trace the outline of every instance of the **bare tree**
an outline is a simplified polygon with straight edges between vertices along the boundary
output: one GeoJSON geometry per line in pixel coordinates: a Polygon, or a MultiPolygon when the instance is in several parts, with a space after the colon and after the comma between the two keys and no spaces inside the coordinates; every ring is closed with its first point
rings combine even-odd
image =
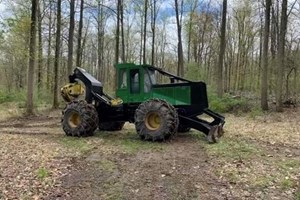
{"type": "Polygon", "coordinates": [[[51,58],[51,54],[52,46],[51,48],[52,42],[52,3],[50,0],[49,5],[49,14],[48,35],[48,39],[47,56],[47,68],[46,73],[47,71],[46,79],[46,83],[48,91],[50,88],[50,72],[51,58]]]}
{"type": "Polygon", "coordinates": [[[276,84],[277,82],[276,89],[276,111],[280,112],[283,111],[283,91],[282,93],[283,87],[283,80],[285,64],[285,49],[286,35],[288,19],[287,12],[287,0],[282,0],[282,9],[281,14],[280,29],[278,45],[277,70],[277,79],[276,84]]]}
{"type": "Polygon", "coordinates": [[[27,96],[27,103],[26,114],[31,115],[34,113],[33,97],[34,85],[34,71],[35,67],[36,51],[36,32],[37,14],[37,10],[39,5],[39,1],[37,0],[32,0],[31,16],[30,35],[30,39],[29,56],[29,60],[28,77],[27,96]]]}
{"type": "MultiPolygon", "coordinates": [[[[115,64],[119,63],[119,46],[120,30],[120,20],[121,10],[120,12],[121,8],[121,2],[122,4],[121,0],[117,0],[117,18],[116,33],[116,39],[115,46],[116,44],[115,51],[115,64]]],[[[116,84],[116,79],[115,82],[116,84]]]]}
{"type": "Polygon", "coordinates": [[[224,57],[226,45],[226,25],[227,7],[227,0],[223,0],[223,4],[222,19],[221,32],[220,45],[219,58],[217,74],[217,93],[218,97],[222,97],[223,95],[224,88],[223,87],[223,69],[224,57]]]}
{"type": "Polygon", "coordinates": [[[42,14],[41,7],[39,4],[37,9],[38,15],[38,81],[37,79],[38,88],[41,89],[42,87],[42,82],[43,76],[42,78],[43,72],[42,74],[43,62],[43,51],[42,34],[42,14]]]}
{"type": "Polygon", "coordinates": [[[101,6],[102,2],[101,0],[98,0],[98,4],[97,7],[98,11],[97,20],[97,53],[98,73],[97,75],[98,79],[103,81],[105,79],[104,72],[104,65],[103,67],[104,61],[104,54],[103,50],[104,46],[104,15],[103,6],[101,6]]]}
{"type": "Polygon", "coordinates": [[[70,22],[69,29],[68,46],[68,68],[67,73],[69,76],[72,72],[73,64],[73,47],[74,39],[75,21],[75,0],[70,0],[70,22]]]}
{"type": "Polygon", "coordinates": [[[191,48],[192,34],[193,18],[196,9],[198,4],[198,1],[193,1],[189,2],[191,3],[189,18],[188,25],[188,41],[187,58],[187,62],[191,61],[190,60],[191,54],[191,48]]]}
{"type": "Polygon", "coordinates": [[[272,1],[270,0],[266,0],[265,15],[265,19],[264,32],[263,36],[264,38],[263,42],[262,57],[263,61],[262,59],[263,64],[262,67],[261,86],[261,108],[264,110],[268,110],[268,54],[269,44],[270,24],[270,14],[272,1]]]}
{"type": "Polygon", "coordinates": [[[175,6],[176,20],[177,26],[178,44],[177,50],[178,56],[178,62],[177,75],[179,76],[183,76],[184,74],[184,61],[183,54],[182,37],[182,25],[183,7],[183,0],[180,0],[180,6],[179,8],[178,1],[179,0],[174,0],[175,2],[175,6]]]}
{"type": "Polygon", "coordinates": [[[144,9],[144,23],[143,38],[143,64],[146,64],[146,46],[147,30],[147,18],[148,14],[147,16],[148,12],[148,0],[145,0],[144,9]]]}
{"type": "Polygon", "coordinates": [[[84,4],[84,0],[81,0],[80,7],[80,13],[79,26],[78,30],[77,47],[77,53],[76,62],[76,66],[81,66],[82,47],[82,38],[83,22],[83,14],[84,4]]]}
{"type": "Polygon", "coordinates": [[[61,0],[57,0],[57,14],[56,33],[56,42],[55,53],[54,72],[54,85],[53,92],[54,96],[53,101],[53,108],[57,109],[59,105],[58,100],[58,71],[60,63],[60,59],[61,43],[61,0]]]}
{"type": "Polygon", "coordinates": [[[152,36],[152,40],[151,57],[151,65],[154,66],[155,64],[155,41],[156,37],[155,39],[156,33],[156,21],[158,13],[157,10],[157,0],[152,0],[151,7],[151,26],[152,36]]]}

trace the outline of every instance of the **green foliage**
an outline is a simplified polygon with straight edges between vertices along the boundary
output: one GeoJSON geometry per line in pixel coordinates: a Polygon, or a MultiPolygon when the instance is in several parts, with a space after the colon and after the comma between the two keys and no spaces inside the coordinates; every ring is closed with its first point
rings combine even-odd
{"type": "Polygon", "coordinates": [[[4,90],[0,90],[0,104],[8,102],[25,102],[26,96],[24,95],[26,95],[25,91],[21,91],[17,92],[18,91],[8,92],[4,90]]]}
{"type": "Polygon", "coordinates": [[[205,77],[205,73],[204,66],[199,66],[199,65],[195,63],[192,63],[188,64],[187,70],[185,76],[188,79],[194,81],[200,81],[200,80],[204,81],[208,80],[205,77]]]}
{"type": "MultiPolygon", "coordinates": [[[[17,90],[12,91],[8,92],[7,90],[0,89],[0,104],[7,103],[17,103],[20,108],[24,108],[26,105],[26,97],[27,92],[25,89],[17,91],[17,90]]],[[[35,89],[34,94],[35,94],[34,97],[35,106],[39,107],[41,106],[50,105],[52,102],[52,93],[45,90],[37,91],[39,90],[35,89]]]]}
{"type": "Polygon", "coordinates": [[[47,177],[49,176],[49,171],[44,167],[42,167],[38,169],[37,173],[37,177],[42,180],[43,180],[47,177]]]}
{"type": "Polygon", "coordinates": [[[263,115],[263,111],[260,107],[256,106],[255,105],[252,109],[251,107],[251,110],[249,114],[249,116],[253,119],[258,116],[262,116],[263,115]]]}
{"type": "Polygon", "coordinates": [[[221,113],[230,112],[238,113],[241,112],[247,112],[251,111],[251,107],[249,103],[246,99],[242,98],[235,98],[227,94],[225,94],[222,98],[216,97],[218,96],[214,93],[209,93],[208,95],[209,105],[211,109],[221,113]]]}

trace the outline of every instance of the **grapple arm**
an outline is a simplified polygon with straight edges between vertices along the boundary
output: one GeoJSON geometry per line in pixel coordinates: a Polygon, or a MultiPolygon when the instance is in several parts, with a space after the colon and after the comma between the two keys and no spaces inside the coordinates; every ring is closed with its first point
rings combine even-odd
{"type": "Polygon", "coordinates": [[[103,95],[103,90],[102,83],[94,78],[94,77],[83,69],[78,67],[74,69],[74,73],[73,74],[69,76],[69,82],[71,83],[75,83],[75,85],[78,81],[79,79],[85,86],[85,100],[89,103],[91,103],[93,99],[94,94],[103,95]]]}

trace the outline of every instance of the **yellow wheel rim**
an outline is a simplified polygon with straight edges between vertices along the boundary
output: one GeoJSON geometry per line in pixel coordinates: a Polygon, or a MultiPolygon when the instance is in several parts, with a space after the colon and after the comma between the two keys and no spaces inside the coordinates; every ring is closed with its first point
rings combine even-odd
{"type": "Polygon", "coordinates": [[[76,128],[81,122],[81,118],[79,114],[77,113],[72,113],[70,117],[69,118],[68,122],[69,124],[72,128],[76,128]]]}
{"type": "Polygon", "coordinates": [[[160,128],[161,124],[161,120],[159,114],[155,112],[150,112],[152,113],[148,113],[146,116],[145,123],[147,128],[151,130],[158,130],[160,128]]]}

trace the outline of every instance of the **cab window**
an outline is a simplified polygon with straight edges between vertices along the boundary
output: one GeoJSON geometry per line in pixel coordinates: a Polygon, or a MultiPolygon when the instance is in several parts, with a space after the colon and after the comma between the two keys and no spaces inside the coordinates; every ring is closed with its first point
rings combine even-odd
{"type": "Polygon", "coordinates": [[[145,93],[149,93],[151,90],[153,84],[156,84],[155,75],[155,71],[153,70],[145,69],[144,72],[144,91],[145,93]]]}
{"type": "Polygon", "coordinates": [[[137,69],[133,70],[131,70],[130,73],[130,81],[131,85],[130,89],[131,93],[139,93],[140,91],[140,85],[139,87],[140,77],[139,70],[137,69]]]}
{"type": "Polygon", "coordinates": [[[120,80],[119,83],[119,88],[122,89],[126,89],[127,87],[127,76],[126,69],[122,69],[121,71],[120,69],[120,73],[119,77],[120,75],[119,80],[120,80]]]}

